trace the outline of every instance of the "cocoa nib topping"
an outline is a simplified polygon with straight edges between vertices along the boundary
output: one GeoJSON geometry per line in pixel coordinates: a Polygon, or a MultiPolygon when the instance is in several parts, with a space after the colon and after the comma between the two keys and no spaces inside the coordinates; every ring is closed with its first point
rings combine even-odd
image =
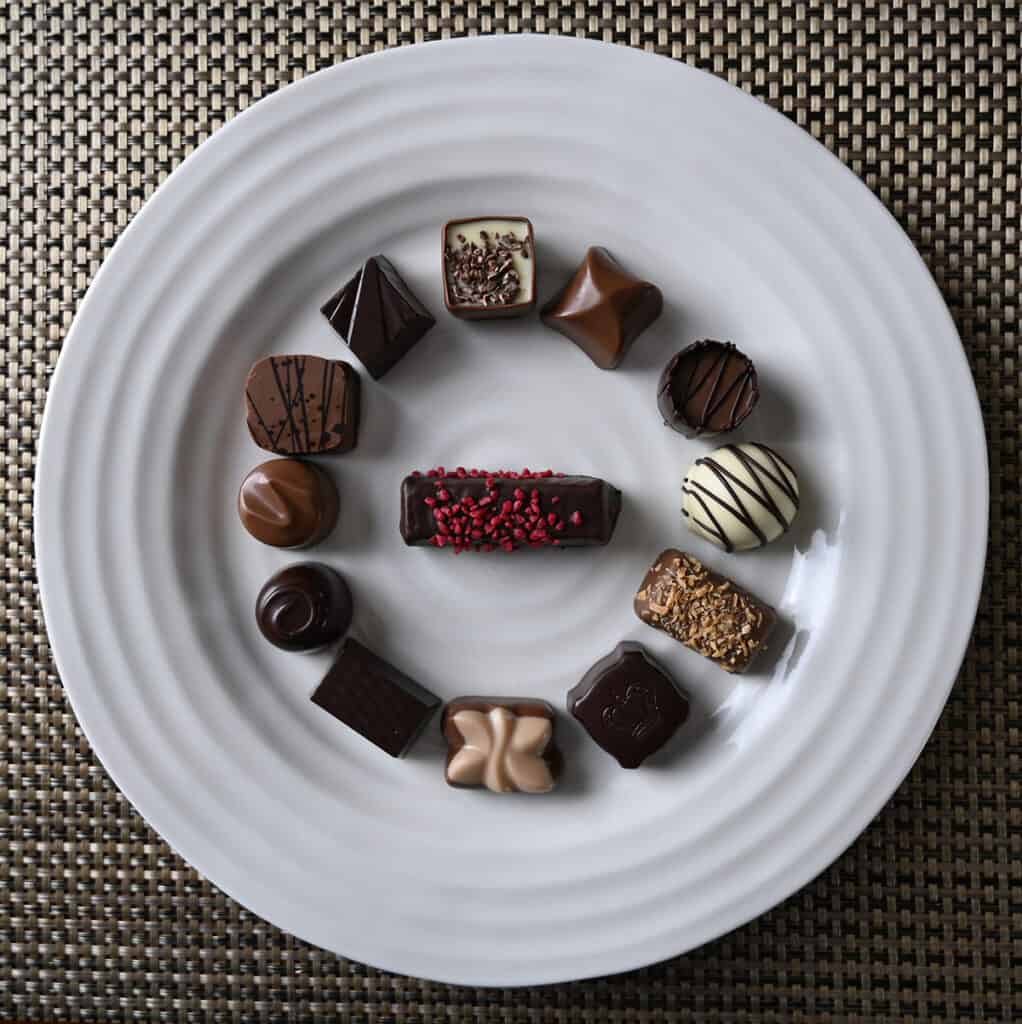
{"type": "Polygon", "coordinates": [[[428,542],[439,548],[450,546],[456,554],[466,551],[490,552],[499,549],[510,552],[522,547],[560,546],[560,536],[568,524],[579,527],[584,522],[582,513],[577,509],[570,512],[560,507],[561,499],[555,495],[545,504],[539,490],[529,485],[529,481],[565,476],[552,470],[488,471],[459,467],[449,474],[442,466],[427,472],[425,476],[432,478],[483,479],[486,483],[486,495],[478,499],[468,495],[456,500],[439,479],[432,495],[422,500],[432,511],[437,531],[428,542]],[[512,488],[508,484],[509,480],[517,485],[512,488]]]}
{"type": "Polygon", "coordinates": [[[447,244],[444,253],[445,273],[451,303],[455,305],[488,306],[508,306],[517,303],[523,287],[520,276],[514,265],[513,253],[520,253],[523,259],[530,259],[528,240],[520,239],[512,230],[505,233],[480,231],[480,243],[468,241],[465,235],[457,234],[457,247],[447,244]]]}

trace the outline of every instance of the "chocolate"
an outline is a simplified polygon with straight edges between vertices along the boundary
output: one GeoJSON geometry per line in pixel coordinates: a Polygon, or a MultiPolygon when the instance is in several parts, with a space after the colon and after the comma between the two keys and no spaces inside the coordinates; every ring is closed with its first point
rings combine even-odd
{"type": "Polygon", "coordinates": [[[684,478],[682,512],[690,531],[729,552],[757,548],[781,536],[790,526],[799,508],[799,490],[797,476],[793,468],[776,452],[762,444],[748,443],[740,445],[726,445],[695,461],[684,478]]]}
{"type": "Polygon", "coordinates": [[[482,217],[448,222],[442,230],[444,299],[448,311],[462,319],[488,319],[520,316],[532,310],[536,301],[536,266],[534,237],[531,223],[523,217],[482,217]]]}
{"type": "Polygon", "coordinates": [[[520,473],[459,468],[450,475],[441,467],[424,474],[412,474],[402,481],[400,530],[406,544],[448,548],[454,551],[512,551],[525,548],[607,545],[612,536],[620,510],[621,493],[602,479],[524,470],[520,473]]]}
{"type": "Polygon", "coordinates": [[[321,311],[334,329],[346,342],[374,379],[383,377],[437,322],[408,287],[391,263],[381,255],[368,259],[359,272],[321,307],[321,311]]]}
{"type": "Polygon", "coordinates": [[[259,360],[250,370],[246,383],[247,426],[254,442],[266,450],[285,455],[320,454],[349,451],[356,445],[360,406],[360,381],[357,373],[348,363],[308,355],[272,356],[259,360]]]}
{"type": "Polygon", "coordinates": [[[562,758],[554,740],[555,711],[546,701],[514,698],[462,697],[447,703],[442,718],[442,732],[448,743],[445,777],[449,785],[460,788],[484,787],[495,793],[520,792],[534,794],[547,793],[553,789],[562,767],[562,758]]]}
{"type": "Polygon", "coordinates": [[[344,640],[332,666],[312,696],[312,701],[368,740],[394,757],[403,757],[421,733],[441,702],[437,697],[354,639],[349,637],[344,640]]]}
{"type": "Polygon", "coordinates": [[[656,286],[628,274],[603,247],[591,247],[578,270],[562,291],[545,305],[541,315],[542,321],[574,342],[602,369],[613,369],[619,365],[628,349],[638,336],[661,315],[663,304],[662,294],[656,286]]]}
{"type": "Polygon", "coordinates": [[[669,740],[689,715],[689,701],[666,672],[637,642],[622,642],[608,655],[596,662],[577,685],[568,692],[567,709],[583,726],[595,742],[627,769],[634,769],[669,740]]]}
{"type": "Polygon", "coordinates": [[[351,625],[353,604],[349,587],[336,571],[321,563],[307,562],[290,565],[271,576],[260,590],[256,604],[257,624],[264,637],[272,644],[287,651],[311,651],[320,649],[340,639],[351,625]]]}
{"type": "Polygon", "coordinates": [[[254,538],[267,545],[283,548],[299,548],[312,545],[324,539],[334,527],[338,516],[339,502],[337,491],[330,477],[317,466],[295,459],[274,459],[262,463],[249,472],[241,484],[237,500],[238,513],[244,527],[254,538]]]}
{"type": "Polygon", "coordinates": [[[691,649],[714,661],[728,672],[743,673],[765,646],[776,621],[775,611],[726,578],[711,571],[695,558],[675,549],[666,549],[657,559],[644,578],[634,601],[635,612],[644,623],[660,630],[691,649]]]}
{"type": "Polygon", "coordinates": [[[758,380],[754,364],[732,344],[708,339],[696,342],[675,355],[663,370],[658,387],[658,406],[667,425],[688,437],[729,432],[741,424],[753,410],[759,398],[758,380]]]}

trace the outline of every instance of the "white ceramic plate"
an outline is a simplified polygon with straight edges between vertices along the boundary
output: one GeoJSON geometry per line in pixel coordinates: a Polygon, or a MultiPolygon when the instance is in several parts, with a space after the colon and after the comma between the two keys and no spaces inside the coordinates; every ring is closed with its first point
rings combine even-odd
{"type": "Polygon", "coordinates": [[[918,255],[880,204],[832,156],[784,118],[710,76],[630,50],[562,38],[483,38],[393,51],[327,70],[262,102],[200,147],[146,205],[104,264],[67,339],[47,404],[36,501],[39,571],[47,622],[62,677],[80,722],[113,778],[153,826],[199,870],[254,911],[307,940],[388,969],[464,984],[532,984],[623,970],[685,951],[745,922],[798,889],[850,844],[907,773],[941,711],[970,632],[983,565],[987,507],[985,448],[974,389],[953,324],[918,255]],[[498,798],[444,786],[441,741],[435,725],[404,762],[383,755],[308,701],[329,658],[282,654],[260,640],[251,608],[263,578],[297,556],[259,546],[237,524],[233,496],[245,471],[266,456],[249,441],[241,412],[244,373],[261,354],[296,351],[349,358],[317,308],[368,254],[387,253],[440,323],[381,383],[365,380],[361,444],[352,455],[324,461],[342,489],[342,525],[313,553],[345,572],[357,597],[356,634],[444,698],[478,692],[541,696],[559,705],[585,669],[623,638],[642,640],[693,694],[696,714],[671,745],[639,772],[621,771],[566,715],[559,726],[569,769],[562,789],[548,798],[498,798]],[[675,349],[702,335],[734,339],[757,360],[764,399],[739,436],[773,444],[800,469],[805,505],[791,536],[758,553],[729,557],[688,535],[678,516],[680,475],[706,447],[663,428],[654,404],[657,373],[675,349]],[[536,320],[471,326],[442,312],[437,239],[446,219],[492,211],[528,214],[538,233],[542,300],[596,242],[664,289],[667,310],[616,372],[604,372],[536,320]],[[617,534],[608,549],[471,557],[403,547],[397,529],[398,483],[408,470],[437,464],[552,468],[606,477],[625,491],[617,534]],[[630,600],[647,565],[661,548],[680,543],[777,606],[790,628],[759,674],[737,680],[634,619],[630,600]]]}

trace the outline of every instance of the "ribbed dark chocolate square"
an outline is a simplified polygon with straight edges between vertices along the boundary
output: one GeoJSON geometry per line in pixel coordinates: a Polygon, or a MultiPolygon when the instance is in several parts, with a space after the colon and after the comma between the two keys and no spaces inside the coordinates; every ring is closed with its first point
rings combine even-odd
{"type": "Polygon", "coordinates": [[[310,699],[368,740],[395,757],[403,756],[421,733],[441,702],[436,696],[354,639],[349,637],[343,643],[333,664],[310,699]]]}

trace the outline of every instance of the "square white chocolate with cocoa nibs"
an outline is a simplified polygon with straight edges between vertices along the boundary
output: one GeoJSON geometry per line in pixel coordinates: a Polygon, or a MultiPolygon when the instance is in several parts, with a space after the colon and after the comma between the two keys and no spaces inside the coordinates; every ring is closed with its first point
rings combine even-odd
{"type": "Polygon", "coordinates": [[[521,316],[534,308],[536,301],[536,257],[532,225],[526,218],[490,216],[451,221],[444,226],[442,238],[443,275],[445,305],[453,315],[467,319],[484,319],[521,316]]]}

